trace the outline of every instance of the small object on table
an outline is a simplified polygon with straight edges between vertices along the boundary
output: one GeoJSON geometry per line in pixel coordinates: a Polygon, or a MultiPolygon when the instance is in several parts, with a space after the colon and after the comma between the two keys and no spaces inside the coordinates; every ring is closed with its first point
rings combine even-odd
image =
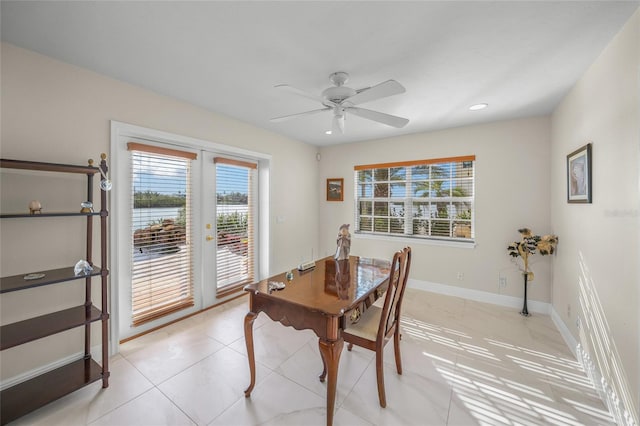
{"type": "Polygon", "coordinates": [[[36,280],[45,277],[45,274],[43,273],[30,273],[23,276],[24,281],[25,280],[36,280]]]}
{"type": "Polygon", "coordinates": [[[286,278],[288,282],[290,282],[292,281],[294,276],[293,271],[288,271],[286,274],[286,278]]]}
{"type": "Polygon", "coordinates": [[[268,288],[269,292],[273,291],[274,290],[281,290],[285,288],[285,284],[284,282],[270,281],[268,283],[268,288]]]}
{"type": "Polygon", "coordinates": [[[41,214],[42,207],[41,203],[37,200],[32,200],[29,204],[29,210],[31,215],[37,214],[41,214]]]}
{"type": "Polygon", "coordinates": [[[337,240],[337,248],[336,253],[334,257],[337,260],[349,260],[350,244],[350,239],[349,224],[344,224],[340,226],[338,235],[337,240]]]}
{"type": "Polygon", "coordinates": [[[308,261],[310,262],[305,262],[300,264],[297,269],[300,271],[306,271],[315,268],[315,262],[313,261],[308,261]]]}

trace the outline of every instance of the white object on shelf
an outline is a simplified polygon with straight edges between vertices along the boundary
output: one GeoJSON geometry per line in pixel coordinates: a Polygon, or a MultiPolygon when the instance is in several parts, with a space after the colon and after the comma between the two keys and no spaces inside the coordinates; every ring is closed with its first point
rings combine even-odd
{"type": "Polygon", "coordinates": [[[308,261],[310,262],[305,262],[300,264],[297,269],[300,271],[303,271],[311,269],[315,267],[315,262],[313,261],[308,261]]]}

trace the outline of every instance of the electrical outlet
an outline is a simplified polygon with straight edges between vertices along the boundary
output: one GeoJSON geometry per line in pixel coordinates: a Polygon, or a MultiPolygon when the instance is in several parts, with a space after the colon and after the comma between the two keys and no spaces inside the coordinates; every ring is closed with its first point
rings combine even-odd
{"type": "Polygon", "coordinates": [[[499,288],[503,289],[506,288],[507,284],[507,279],[508,278],[500,276],[502,277],[499,277],[499,288]]]}
{"type": "Polygon", "coordinates": [[[462,272],[458,272],[457,275],[457,279],[461,281],[464,279],[464,273],[462,272]]]}
{"type": "Polygon", "coordinates": [[[571,316],[571,306],[569,303],[567,306],[567,317],[570,318],[571,316]]]}

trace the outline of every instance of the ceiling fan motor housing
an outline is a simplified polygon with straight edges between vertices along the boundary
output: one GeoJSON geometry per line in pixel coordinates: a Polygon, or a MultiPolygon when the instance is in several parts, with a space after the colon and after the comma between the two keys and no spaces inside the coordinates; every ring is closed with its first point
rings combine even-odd
{"type": "Polygon", "coordinates": [[[357,93],[354,89],[344,86],[340,86],[338,87],[333,87],[325,89],[322,93],[323,98],[331,102],[338,104],[342,103],[346,99],[353,96],[357,93]]]}
{"type": "MultiPolygon", "coordinates": [[[[358,91],[343,85],[348,81],[349,75],[345,72],[337,72],[330,74],[329,80],[336,86],[325,89],[322,93],[322,97],[329,102],[336,104],[341,104],[346,99],[356,94],[358,91]]],[[[329,104],[324,104],[327,106],[333,106],[329,104]]]]}

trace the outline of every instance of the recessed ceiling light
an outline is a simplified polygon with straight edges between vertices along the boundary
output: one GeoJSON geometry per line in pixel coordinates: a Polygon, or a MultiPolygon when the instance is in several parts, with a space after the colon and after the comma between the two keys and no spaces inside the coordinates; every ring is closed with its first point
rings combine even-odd
{"type": "Polygon", "coordinates": [[[476,110],[480,110],[488,107],[488,104],[486,103],[478,103],[480,104],[476,104],[469,107],[469,110],[475,111],[476,110]]]}
{"type": "Polygon", "coordinates": [[[330,135],[332,134],[332,131],[331,130],[327,130],[326,132],[325,130],[325,134],[330,135]]]}

